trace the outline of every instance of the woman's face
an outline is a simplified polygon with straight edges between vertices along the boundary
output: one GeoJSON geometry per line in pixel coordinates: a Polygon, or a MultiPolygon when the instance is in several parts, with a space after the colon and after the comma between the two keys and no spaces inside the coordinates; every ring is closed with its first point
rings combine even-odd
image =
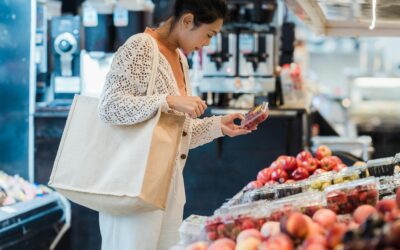
{"type": "Polygon", "coordinates": [[[197,27],[195,27],[193,20],[193,14],[186,14],[180,18],[179,26],[177,24],[178,32],[178,42],[179,46],[184,52],[189,53],[194,52],[192,51],[198,50],[205,46],[209,44],[212,37],[216,35],[220,31],[223,24],[223,19],[218,19],[210,24],[203,24],[197,27]]]}

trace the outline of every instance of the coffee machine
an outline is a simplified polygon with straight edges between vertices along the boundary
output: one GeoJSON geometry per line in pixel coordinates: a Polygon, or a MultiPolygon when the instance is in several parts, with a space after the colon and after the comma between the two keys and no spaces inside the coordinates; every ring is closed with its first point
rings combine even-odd
{"type": "Polygon", "coordinates": [[[90,0],[82,3],[82,13],[84,41],[84,47],[80,54],[81,64],[82,94],[92,96],[99,97],[106,79],[106,75],[110,68],[115,52],[131,36],[139,32],[143,32],[146,27],[151,25],[152,15],[152,9],[151,2],[147,1],[145,5],[132,5],[137,2],[121,1],[114,3],[107,1],[98,1],[90,0]]]}
{"type": "Polygon", "coordinates": [[[239,68],[240,70],[239,75],[242,77],[269,77],[273,76],[274,66],[273,55],[274,57],[274,33],[270,32],[250,30],[240,32],[239,37],[239,68]]]}
{"type": "Polygon", "coordinates": [[[80,93],[81,89],[80,72],[80,49],[81,51],[80,42],[81,42],[80,35],[80,17],[78,16],[66,15],[68,16],[61,16],[53,17],[51,21],[51,47],[53,66],[53,71],[51,75],[51,84],[54,95],[54,101],[70,103],[74,95],[75,94],[80,93]]]}
{"type": "Polygon", "coordinates": [[[259,100],[258,96],[264,96],[265,98],[276,89],[276,79],[274,75],[274,71],[276,64],[276,30],[270,23],[272,22],[275,10],[277,6],[276,1],[270,0],[257,0],[253,1],[232,1],[228,2],[228,9],[230,17],[230,21],[223,25],[221,33],[211,39],[209,46],[204,47],[201,54],[202,68],[202,77],[197,81],[198,90],[207,101],[207,105],[222,106],[232,106],[236,98],[245,95],[246,103],[250,106],[254,105],[256,101],[246,101],[249,100],[259,100]]]}
{"type": "Polygon", "coordinates": [[[237,73],[236,64],[237,48],[236,50],[237,41],[237,37],[236,33],[232,32],[221,32],[211,39],[209,46],[203,48],[203,67],[204,77],[224,76],[225,77],[234,77],[237,73]]]}

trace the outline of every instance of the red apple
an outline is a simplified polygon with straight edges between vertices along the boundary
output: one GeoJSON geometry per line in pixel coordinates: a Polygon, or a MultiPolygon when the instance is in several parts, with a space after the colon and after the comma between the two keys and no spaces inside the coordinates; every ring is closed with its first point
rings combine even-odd
{"type": "Polygon", "coordinates": [[[398,208],[400,208],[400,188],[397,188],[396,193],[396,203],[398,208]]]}
{"type": "Polygon", "coordinates": [[[273,170],[271,174],[271,179],[275,181],[280,183],[284,183],[288,178],[288,174],[282,169],[281,168],[277,168],[273,170]]]}
{"type": "Polygon", "coordinates": [[[338,172],[342,170],[342,169],[346,169],[347,167],[345,164],[341,163],[339,164],[338,164],[332,169],[337,172],[338,172]]]}
{"type": "Polygon", "coordinates": [[[294,249],[293,242],[288,236],[282,233],[278,233],[270,238],[267,242],[265,246],[265,248],[261,248],[259,249],[268,250],[292,250],[294,249]]]}
{"type": "Polygon", "coordinates": [[[287,172],[293,172],[297,167],[297,163],[295,158],[294,157],[286,156],[280,156],[277,160],[282,166],[283,170],[285,170],[287,172]]]}
{"type": "Polygon", "coordinates": [[[337,162],[329,156],[328,156],[324,158],[320,161],[321,167],[323,169],[329,171],[335,168],[336,168],[337,164],[337,162]]]}
{"type": "Polygon", "coordinates": [[[282,170],[283,166],[283,162],[281,159],[280,161],[276,160],[277,161],[272,162],[270,166],[270,168],[276,169],[277,168],[281,168],[282,170]]]}
{"type": "Polygon", "coordinates": [[[304,168],[300,167],[296,169],[291,175],[291,177],[295,180],[300,180],[305,179],[309,177],[309,172],[304,168]]]}
{"type": "Polygon", "coordinates": [[[305,150],[297,154],[296,159],[300,160],[301,161],[307,161],[309,158],[313,158],[311,153],[308,151],[305,150]]]}
{"type": "Polygon", "coordinates": [[[331,160],[332,159],[338,163],[336,164],[342,164],[343,163],[341,159],[339,157],[335,156],[331,156],[331,160]]]}
{"type": "Polygon", "coordinates": [[[277,184],[277,182],[273,180],[269,180],[271,181],[266,182],[264,186],[268,186],[277,184]]]}
{"type": "Polygon", "coordinates": [[[260,171],[259,172],[257,176],[257,181],[259,181],[265,184],[267,182],[271,180],[271,175],[272,169],[270,168],[265,168],[260,171]]]}
{"type": "Polygon", "coordinates": [[[226,238],[222,238],[215,241],[210,245],[208,249],[211,250],[234,250],[236,246],[235,242],[233,240],[226,238]]]}
{"type": "Polygon", "coordinates": [[[327,172],[326,170],[319,168],[315,170],[313,174],[314,175],[316,175],[327,172]]]}
{"type": "Polygon", "coordinates": [[[323,208],[314,213],[312,220],[322,227],[326,229],[327,229],[333,226],[337,221],[337,214],[332,211],[328,209],[323,208]]]}
{"type": "Polygon", "coordinates": [[[324,145],[322,145],[318,147],[316,153],[316,157],[319,161],[320,160],[324,158],[332,155],[332,153],[330,149],[328,149],[330,148],[324,145]]]}
{"type": "Polygon", "coordinates": [[[246,190],[250,190],[257,189],[265,185],[261,182],[259,181],[252,181],[248,183],[245,188],[246,190]]]}
{"type": "Polygon", "coordinates": [[[377,209],[375,207],[365,204],[367,205],[362,205],[357,208],[354,212],[353,214],[354,220],[356,223],[361,224],[372,214],[377,213],[377,209]]]}
{"type": "Polygon", "coordinates": [[[302,167],[306,169],[309,173],[310,174],[312,174],[317,168],[318,170],[319,165],[319,161],[315,158],[309,158],[308,160],[301,162],[302,161],[298,160],[298,167],[302,167]]]}
{"type": "Polygon", "coordinates": [[[307,235],[308,231],[308,225],[304,215],[299,212],[294,212],[289,215],[290,216],[286,216],[280,221],[280,225],[281,231],[295,238],[303,238],[307,235]]]}

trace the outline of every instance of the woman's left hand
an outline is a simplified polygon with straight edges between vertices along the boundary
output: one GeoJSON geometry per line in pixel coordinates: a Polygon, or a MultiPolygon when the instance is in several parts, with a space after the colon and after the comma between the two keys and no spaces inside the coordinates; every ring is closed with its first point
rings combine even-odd
{"type": "MultiPolygon", "coordinates": [[[[226,115],[221,117],[221,128],[224,135],[226,135],[230,137],[234,137],[251,133],[253,131],[249,130],[240,128],[240,126],[235,124],[234,121],[236,119],[244,120],[244,116],[243,115],[239,113],[234,113],[236,114],[232,114],[226,115]]],[[[255,130],[258,128],[255,128],[251,130],[255,130]]]]}

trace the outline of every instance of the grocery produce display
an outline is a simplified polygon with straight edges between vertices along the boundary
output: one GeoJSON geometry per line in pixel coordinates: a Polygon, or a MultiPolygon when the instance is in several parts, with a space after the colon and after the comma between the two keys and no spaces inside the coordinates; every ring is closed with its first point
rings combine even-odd
{"type": "Polygon", "coordinates": [[[247,185],[233,198],[228,201],[210,217],[205,218],[203,225],[203,233],[199,234],[196,242],[188,242],[181,245],[176,249],[220,249],[267,250],[296,249],[300,250],[331,249],[335,250],[342,249],[354,250],[363,249],[400,249],[400,174],[397,169],[400,162],[400,153],[393,157],[371,160],[366,163],[357,162],[353,167],[342,166],[341,160],[332,154],[329,148],[325,146],[320,146],[314,155],[307,151],[300,152],[296,157],[286,156],[280,156],[267,168],[262,169],[258,174],[256,180],[252,181],[247,185]],[[303,174],[303,170],[296,171],[300,168],[306,170],[308,174],[303,174]],[[302,177],[298,178],[297,173],[301,173],[302,177]]]}
{"type": "Polygon", "coordinates": [[[174,248],[174,249],[197,250],[216,249],[239,250],[313,250],[317,249],[326,250],[330,249],[357,250],[361,250],[400,249],[400,190],[398,190],[396,195],[391,199],[381,200],[374,206],[368,204],[359,206],[344,220],[338,215],[330,209],[322,208],[315,211],[312,216],[306,215],[297,210],[289,211],[282,216],[278,221],[267,221],[265,220],[246,218],[242,220],[241,224],[232,223],[231,227],[236,228],[234,235],[226,234],[227,225],[220,224],[215,228],[216,234],[227,235],[211,241],[205,240],[195,242],[181,248],[174,248]]]}
{"type": "Polygon", "coordinates": [[[50,189],[42,185],[31,184],[22,178],[17,175],[13,176],[10,176],[0,170],[0,207],[14,204],[19,202],[27,201],[36,198],[34,197],[42,196],[52,191],[50,189]]]}
{"type": "Polygon", "coordinates": [[[314,157],[309,151],[303,151],[298,153],[296,157],[283,155],[278,157],[271,165],[263,169],[259,172],[255,181],[250,182],[247,189],[258,188],[262,185],[269,185],[287,183],[303,180],[308,178],[311,176],[315,176],[330,171],[338,172],[347,168],[337,156],[333,156],[331,150],[326,146],[321,145],[317,150],[314,157]]]}
{"type": "Polygon", "coordinates": [[[240,126],[241,128],[250,129],[255,127],[259,124],[267,119],[269,113],[268,104],[269,103],[265,102],[260,105],[257,106],[252,109],[245,115],[245,119],[241,122],[240,126]]]}

